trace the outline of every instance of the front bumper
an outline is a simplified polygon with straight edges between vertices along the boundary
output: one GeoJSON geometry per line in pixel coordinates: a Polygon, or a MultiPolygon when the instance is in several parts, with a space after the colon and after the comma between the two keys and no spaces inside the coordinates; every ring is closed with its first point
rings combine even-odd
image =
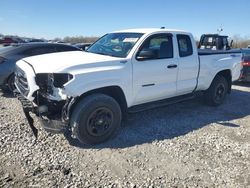
{"type": "MultiPolygon", "coordinates": [[[[45,130],[52,133],[63,133],[67,130],[68,126],[68,118],[62,118],[62,116],[47,116],[46,112],[42,111],[41,110],[41,106],[37,106],[33,103],[25,98],[16,90],[14,93],[15,95],[21,103],[22,105],[23,111],[26,117],[30,127],[35,137],[37,138],[38,134],[38,130],[34,125],[34,120],[30,114],[32,113],[33,114],[37,117],[40,123],[45,130]]],[[[64,112],[64,114],[69,114],[66,112],[64,112]]],[[[67,103],[66,103],[65,106],[69,104],[67,103]]]]}

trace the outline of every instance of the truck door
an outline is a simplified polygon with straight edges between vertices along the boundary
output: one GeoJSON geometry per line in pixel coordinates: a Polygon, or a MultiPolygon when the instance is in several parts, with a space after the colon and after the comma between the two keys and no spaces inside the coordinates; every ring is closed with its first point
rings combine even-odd
{"type": "Polygon", "coordinates": [[[199,68],[199,62],[197,50],[194,43],[194,41],[192,45],[192,41],[189,35],[178,34],[177,37],[178,48],[179,54],[179,65],[177,81],[177,95],[180,95],[190,93],[195,89],[197,83],[197,79],[199,68]]]}
{"type": "Polygon", "coordinates": [[[154,101],[174,96],[176,93],[176,87],[178,64],[178,60],[174,56],[173,42],[173,38],[172,34],[163,33],[161,34],[156,34],[152,35],[145,40],[140,47],[132,61],[133,65],[133,82],[134,100],[134,104],[137,104],[154,101]]]}

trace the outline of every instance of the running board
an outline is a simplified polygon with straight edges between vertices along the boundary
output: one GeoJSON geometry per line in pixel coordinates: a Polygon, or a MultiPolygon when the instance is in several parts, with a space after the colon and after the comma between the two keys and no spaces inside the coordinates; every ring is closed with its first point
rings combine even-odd
{"type": "Polygon", "coordinates": [[[134,113],[143,111],[148,110],[165,106],[181,102],[188,100],[190,100],[196,97],[197,95],[194,93],[190,93],[192,94],[188,94],[176,97],[165,99],[153,102],[151,102],[144,104],[137,105],[130,108],[128,110],[129,113],[134,113]]]}

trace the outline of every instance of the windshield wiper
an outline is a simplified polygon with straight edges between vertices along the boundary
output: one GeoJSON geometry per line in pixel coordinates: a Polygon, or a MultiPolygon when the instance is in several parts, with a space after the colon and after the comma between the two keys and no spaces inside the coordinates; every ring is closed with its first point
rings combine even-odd
{"type": "Polygon", "coordinates": [[[99,52],[95,54],[105,55],[109,55],[104,53],[99,52]]]}
{"type": "Polygon", "coordinates": [[[95,52],[95,54],[106,55],[106,56],[117,57],[117,56],[109,54],[98,52],[99,53],[95,52]]]}

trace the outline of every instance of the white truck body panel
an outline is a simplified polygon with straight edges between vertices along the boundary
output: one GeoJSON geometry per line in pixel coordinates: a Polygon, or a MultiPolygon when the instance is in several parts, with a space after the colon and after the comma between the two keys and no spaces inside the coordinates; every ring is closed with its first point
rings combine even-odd
{"type": "Polygon", "coordinates": [[[34,56],[25,58],[23,60],[31,64],[35,69],[36,74],[41,73],[47,73],[62,72],[67,70],[72,71],[70,70],[75,70],[80,72],[81,70],[81,67],[85,68],[89,68],[99,67],[98,62],[103,62],[103,63],[112,61],[119,60],[118,58],[107,56],[79,51],[69,51],[71,52],[50,53],[52,54],[34,56]],[[74,69],[76,68],[80,68],[80,69],[74,69]],[[40,63],[43,62],[45,63],[40,63]]]}
{"type": "Polygon", "coordinates": [[[200,56],[200,69],[199,80],[197,88],[197,90],[204,90],[208,89],[214,78],[217,73],[224,70],[230,70],[232,75],[232,81],[235,81],[239,79],[242,67],[241,62],[240,64],[241,59],[241,55],[227,54],[219,54],[217,55],[204,55],[200,56]]]}
{"type": "MultiPolygon", "coordinates": [[[[176,51],[176,52],[179,64],[178,65],[177,85],[177,91],[178,95],[182,95],[184,94],[191,93],[195,88],[197,84],[197,79],[199,71],[199,60],[198,56],[194,56],[180,57],[178,48],[176,51]]],[[[193,49],[193,54],[198,54],[195,41],[192,35],[190,33],[189,36],[191,38],[193,49]]],[[[177,45],[177,41],[176,39],[176,43],[177,45]]]]}

